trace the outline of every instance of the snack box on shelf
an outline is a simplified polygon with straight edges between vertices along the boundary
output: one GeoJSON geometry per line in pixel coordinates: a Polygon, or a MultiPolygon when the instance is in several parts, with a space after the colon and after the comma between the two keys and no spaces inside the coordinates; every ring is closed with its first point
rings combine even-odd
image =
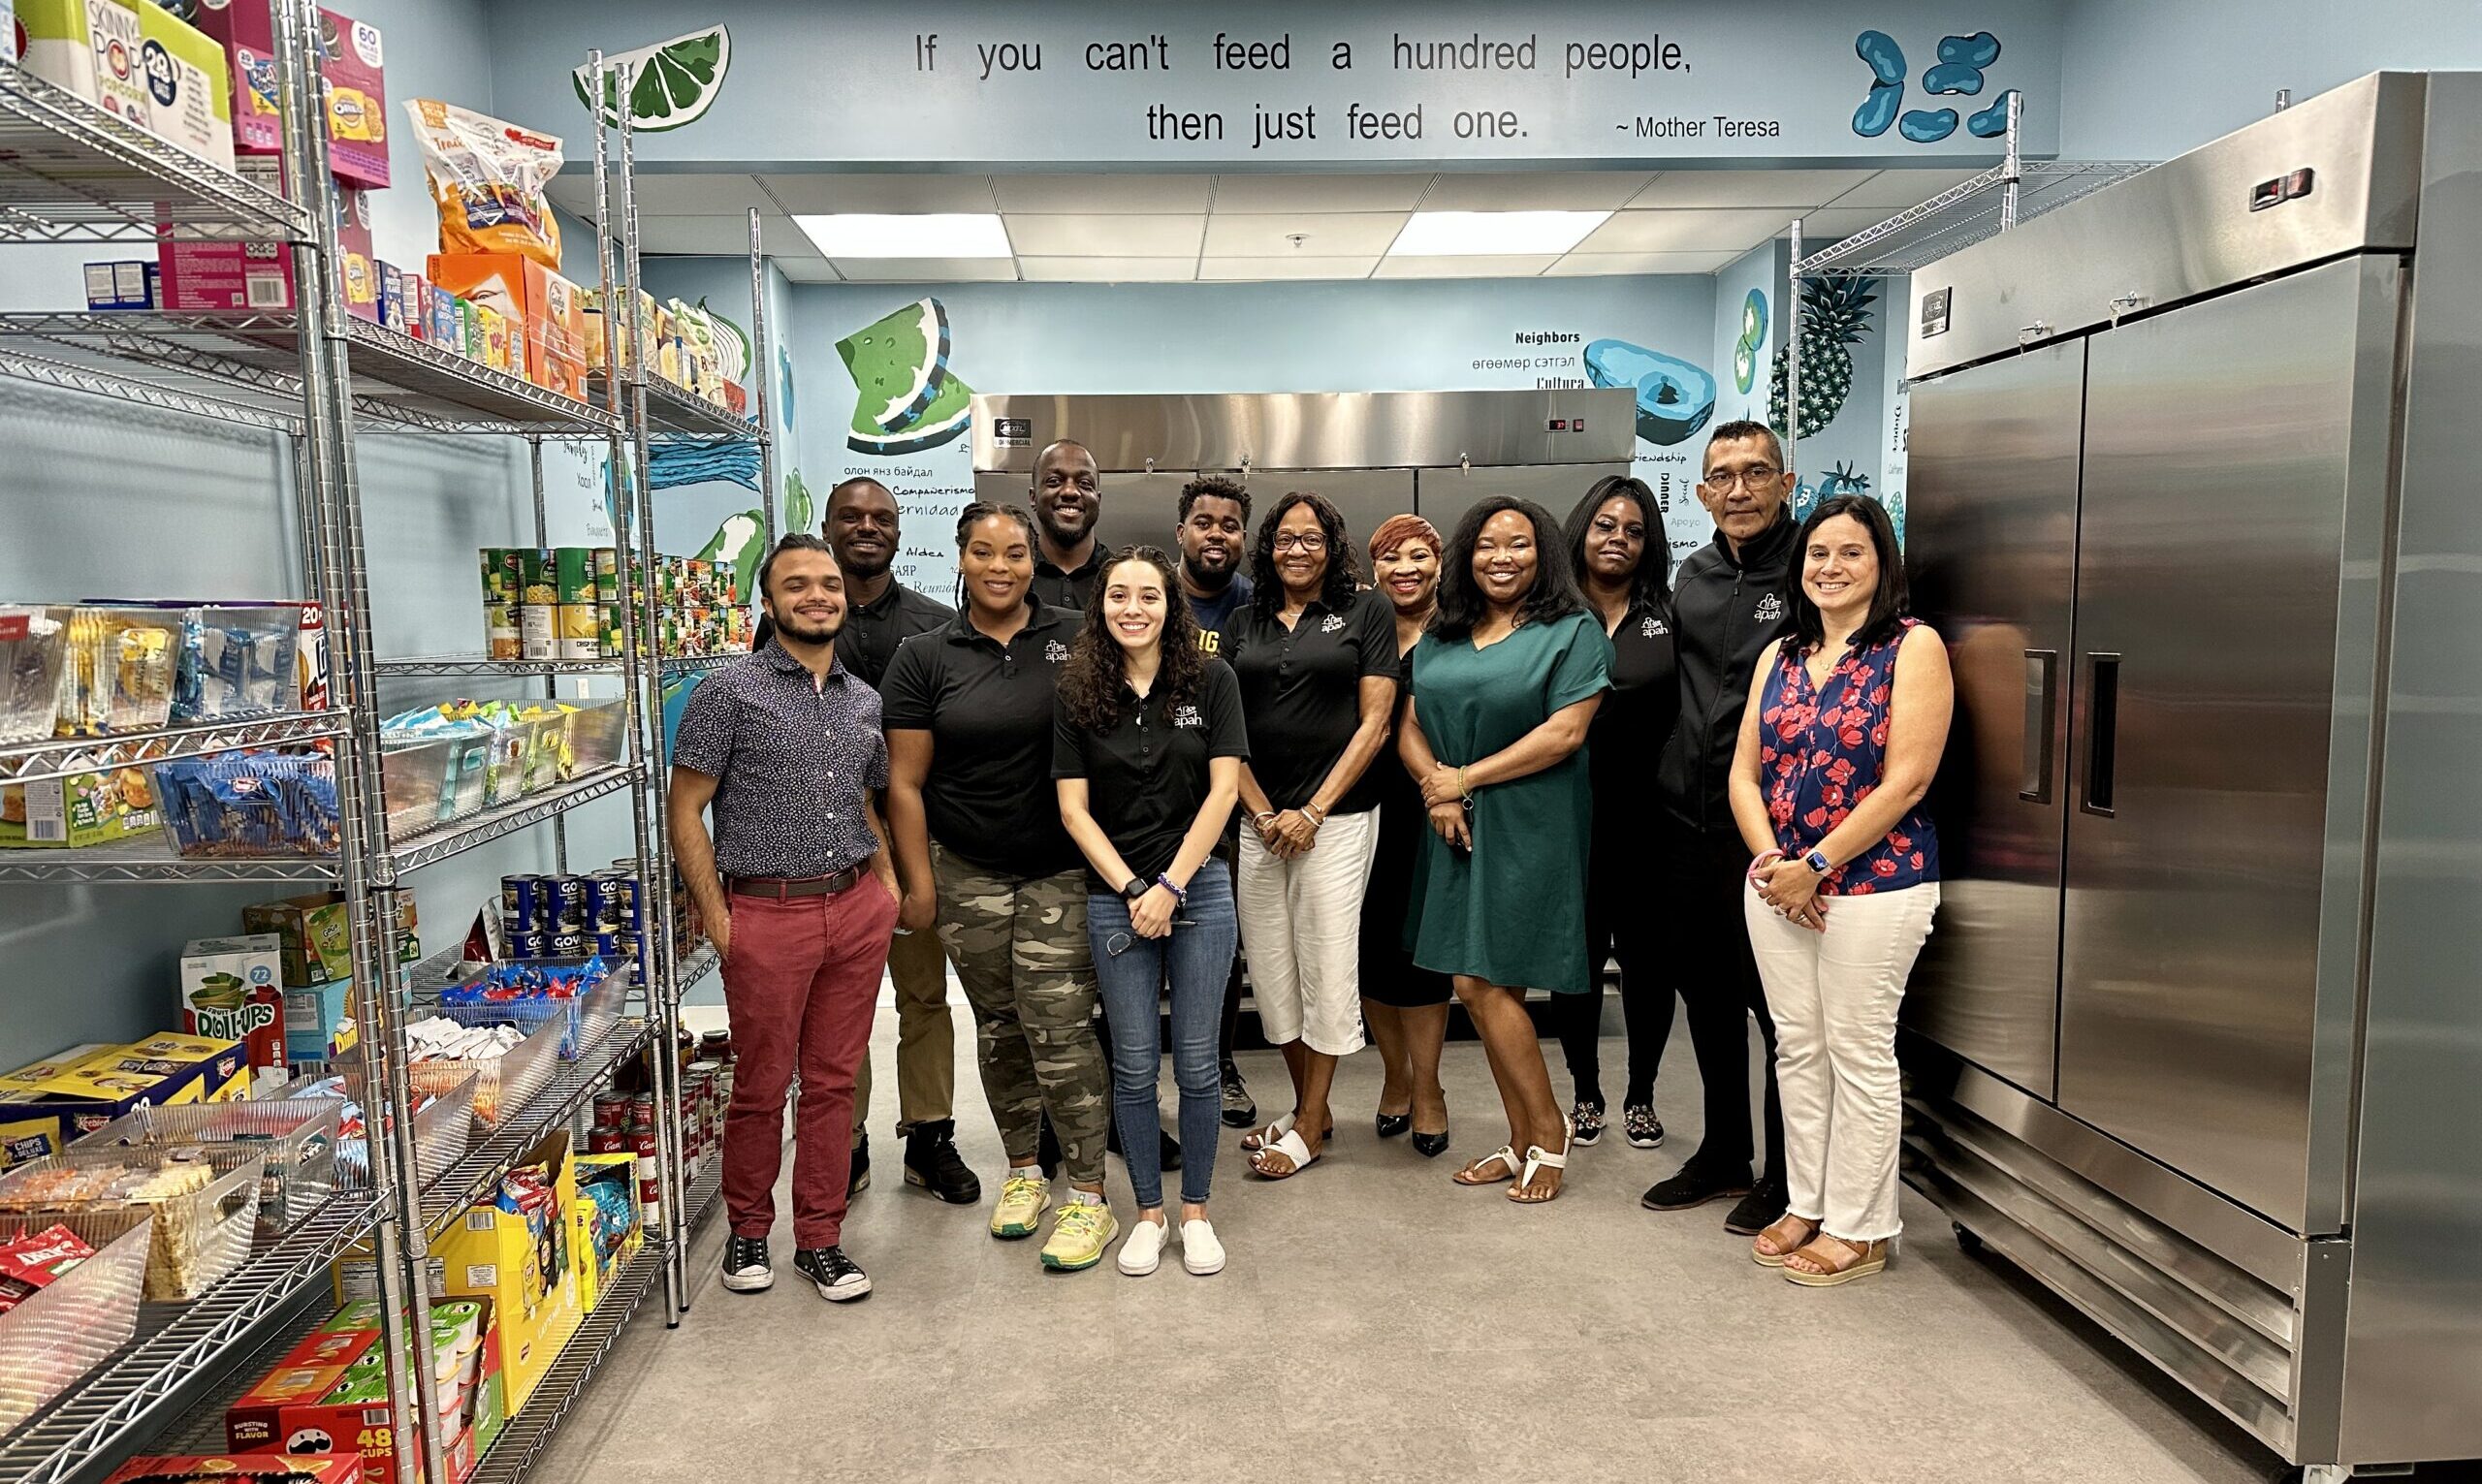
{"type": "Polygon", "coordinates": [[[286,1060],[280,940],[270,932],[239,936],[199,939],[185,945],[179,964],[178,993],[184,1033],[243,1042],[252,1071],[282,1069],[286,1060]]]}
{"type": "MultiPolygon", "coordinates": [[[[157,247],[158,300],[162,308],[177,311],[282,311],[294,308],[292,246],[273,242],[202,242],[167,239],[157,247]]],[[[337,189],[339,281],[349,313],[376,323],[380,318],[370,207],[366,191],[348,186],[337,189]]],[[[254,160],[242,174],[282,194],[268,163],[254,160]]]]}
{"type": "Polygon", "coordinates": [[[538,1188],[548,1199],[527,1212],[505,1210],[493,1198],[472,1207],[431,1246],[431,1255],[443,1270],[443,1292],[452,1296],[491,1298],[496,1321],[494,1331],[507,1382],[508,1410],[513,1414],[522,1410],[584,1317],[570,1221],[578,1196],[568,1132],[560,1129],[543,1139],[516,1166],[548,1172],[538,1188]]]}
{"type": "MultiPolygon", "coordinates": [[[[342,1448],[361,1453],[371,1484],[394,1484],[396,1414],[387,1393],[379,1305],[374,1300],[353,1300],[284,1357],[225,1412],[227,1444],[238,1452],[271,1452],[316,1457],[342,1448]]],[[[469,1298],[436,1303],[429,1329],[432,1380],[444,1423],[446,1466],[452,1484],[464,1479],[503,1428],[510,1410],[490,1300],[469,1298]]]]}
{"type": "MultiPolygon", "coordinates": [[[[390,184],[385,116],[384,53],[379,29],[321,7],[319,16],[324,78],[329,89],[330,171],[338,180],[378,189],[390,184]]],[[[230,62],[233,134],[237,148],[247,155],[279,153],[283,144],[277,89],[273,20],[268,0],[205,0],[196,7],[198,27],[222,47],[230,62]]]]}
{"type": "Polygon", "coordinates": [[[161,305],[158,264],[137,260],[85,263],[84,281],[87,308],[91,311],[149,310],[161,305]]]}
{"type": "Polygon", "coordinates": [[[571,1244],[583,1309],[591,1313],[609,1290],[618,1272],[644,1243],[643,1214],[638,1201],[637,1156],[632,1152],[588,1153],[574,1155],[575,1178],[579,1198],[573,1206],[571,1244]]]}
{"type": "Polygon", "coordinates": [[[249,1074],[243,1048],[238,1042],[167,1034],[127,1045],[85,1045],[0,1076],[0,1170],[64,1152],[72,1142],[142,1107],[239,1100],[247,1090],[249,1074]]]}
{"type": "Polygon", "coordinates": [[[108,1242],[93,1244],[55,1223],[34,1216],[0,1216],[0,1250],[60,1249],[64,1234],[77,1249],[92,1253],[63,1270],[54,1260],[49,1278],[38,1283],[22,1271],[17,1284],[29,1289],[0,1312],[0,1434],[5,1434],[63,1393],[135,1336],[152,1239],[152,1220],[141,1220],[108,1242]]]}
{"type": "Polygon", "coordinates": [[[149,770],[142,767],[77,773],[66,776],[0,787],[0,848],[75,849],[139,837],[160,831],[163,820],[149,770]]]}
{"type": "Polygon", "coordinates": [[[350,1054],[359,1045],[359,1026],[353,1012],[353,980],[349,979],[282,990],[284,1048],[288,1063],[321,1063],[334,1061],[350,1054]]]}
{"type": "Polygon", "coordinates": [[[583,400],[587,366],[582,291],[574,283],[524,255],[512,254],[432,254],[428,261],[428,281],[493,311],[505,319],[512,339],[503,363],[538,386],[583,400]]]}
{"type": "Polygon", "coordinates": [[[227,173],[235,169],[230,85],[224,53],[212,39],[161,7],[142,0],[15,0],[16,31],[24,44],[20,64],[26,70],[227,173]]]}
{"type": "Polygon", "coordinates": [[[240,1145],[265,1156],[264,1180],[258,1211],[260,1236],[272,1239],[293,1227],[326,1202],[337,1187],[337,1157],[343,1098],[333,1096],[142,1108],[83,1137],[73,1148],[80,1154],[115,1148],[139,1149],[202,1144],[240,1145]]]}
{"type": "Polygon", "coordinates": [[[365,1484],[364,1456],[348,1450],[313,1458],[271,1454],[195,1456],[149,1456],[133,1459],[108,1477],[103,1484],[365,1484]]]}
{"type": "MultiPolygon", "coordinates": [[[[303,895],[243,907],[242,925],[246,932],[274,934],[280,942],[282,981],[288,987],[308,987],[350,977],[353,972],[350,933],[350,910],[343,892],[329,892],[303,895]]],[[[416,900],[413,891],[400,888],[398,896],[397,963],[413,963],[421,960],[416,900]]]]}

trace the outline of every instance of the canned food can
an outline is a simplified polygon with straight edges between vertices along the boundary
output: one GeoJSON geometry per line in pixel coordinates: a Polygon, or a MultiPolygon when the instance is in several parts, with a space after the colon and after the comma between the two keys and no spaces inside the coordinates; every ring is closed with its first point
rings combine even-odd
{"type": "Polygon", "coordinates": [[[608,963],[617,964],[625,962],[633,964],[639,961],[641,953],[641,939],[638,933],[626,931],[596,933],[594,952],[608,963]]]}
{"type": "Polygon", "coordinates": [[[515,549],[479,549],[484,602],[488,606],[506,606],[520,602],[521,583],[520,553],[515,549]]]}
{"type": "Polygon", "coordinates": [[[503,911],[500,920],[504,941],[513,945],[521,935],[540,931],[534,926],[531,919],[503,911]]]}
{"type": "Polygon", "coordinates": [[[608,868],[593,873],[586,878],[587,900],[589,920],[597,931],[616,931],[619,924],[619,900],[620,894],[615,883],[623,878],[616,871],[608,868]]]}
{"type": "Polygon", "coordinates": [[[599,1122],[589,1131],[589,1151],[595,1153],[616,1153],[627,1152],[629,1141],[625,1130],[599,1122]]]}
{"type": "Polygon", "coordinates": [[[557,556],[553,549],[517,549],[516,553],[520,584],[519,603],[550,607],[557,603],[557,556]]]}
{"type": "Polygon", "coordinates": [[[594,1123],[620,1128],[625,1128],[628,1103],[626,1094],[609,1090],[596,1093],[592,1101],[592,1116],[594,1123]]]}
{"type": "Polygon", "coordinates": [[[618,552],[615,548],[592,548],[592,567],[596,602],[606,604],[616,603],[620,600],[620,584],[618,552]]]}
{"type": "Polygon", "coordinates": [[[611,924],[611,930],[643,932],[642,885],[633,873],[614,871],[599,875],[589,886],[590,900],[595,902],[594,918],[597,922],[611,924]]]}
{"type": "Polygon", "coordinates": [[[582,931],[564,929],[548,935],[549,957],[556,959],[582,959],[588,956],[593,941],[592,936],[582,931]]]}
{"type": "Polygon", "coordinates": [[[557,658],[556,611],[549,605],[524,605],[515,609],[519,638],[520,658],[527,660],[551,660],[557,658]]]}
{"type": "Polygon", "coordinates": [[[523,657],[523,639],[518,611],[514,605],[490,604],[485,609],[488,658],[496,661],[513,661],[523,657]]]}
{"type": "Polygon", "coordinates": [[[565,874],[550,877],[556,931],[566,930],[585,931],[589,921],[588,878],[579,875],[565,874]]]}
{"type": "Polygon", "coordinates": [[[501,909],[504,916],[525,917],[530,915],[529,906],[530,890],[524,884],[536,878],[525,874],[509,874],[501,877],[501,909]]]}
{"type": "Polygon", "coordinates": [[[529,930],[508,934],[508,945],[511,958],[521,961],[539,960],[554,957],[551,935],[538,930],[529,930]]]}
{"type": "Polygon", "coordinates": [[[629,1126],[634,1130],[652,1131],[655,1123],[655,1105],[654,1094],[651,1091],[632,1094],[629,1104],[629,1126]]]}

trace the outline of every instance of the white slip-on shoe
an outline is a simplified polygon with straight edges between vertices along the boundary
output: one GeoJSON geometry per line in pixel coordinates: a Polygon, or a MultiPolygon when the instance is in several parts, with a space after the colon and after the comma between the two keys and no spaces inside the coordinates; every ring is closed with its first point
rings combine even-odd
{"type": "Polygon", "coordinates": [[[1201,1218],[1184,1221],[1181,1231],[1184,1267],[1193,1276],[1208,1276],[1221,1272],[1225,1265],[1226,1254],[1210,1222],[1201,1218]]]}
{"type": "Polygon", "coordinates": [[[1168,1222],[1138,1219],[1131,1223],[1129,1233],[1122,1242],[1117,1258],[1118,1269],[1126,1276],[1138,1277],[1150,1275],[1158,1270],[1161,1251],[1169,1237],[1168,1222]]]}

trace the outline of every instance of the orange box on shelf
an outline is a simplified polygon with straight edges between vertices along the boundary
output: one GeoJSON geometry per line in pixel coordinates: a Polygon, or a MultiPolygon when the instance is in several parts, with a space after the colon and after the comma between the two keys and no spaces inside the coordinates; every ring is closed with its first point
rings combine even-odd
{"type": "Polygon", "coordinates": [[[434,254],[430,257],[428,276],[431,285],[492,308],[506,318],[524,346],[522,359],[512,345],[511,366],[536,385],[582,400],[585,395],[586,340],[581,291],[575,284],[520,254],[434,254]]]}

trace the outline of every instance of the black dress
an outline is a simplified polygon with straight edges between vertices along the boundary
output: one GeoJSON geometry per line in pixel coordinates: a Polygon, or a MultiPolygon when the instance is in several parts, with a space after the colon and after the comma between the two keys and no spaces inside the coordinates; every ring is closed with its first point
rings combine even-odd
{"type": "MultiPolygon", "coordinates": [[[[1453,995],[1449,976],[1416,966],[1404,940],[1420,840],[1429,830],[1428,813],[1419,790],[1404,767],[1392,729],[1390,739],[1367,771],[1365,780],[1377,800],[1380,816],[1379,841],[1362,906],[1359,953],[1359,977],[1362,996],[1377,1003],[1401,1008],[1419,1008],[1447,1004],[1453,995]]],[[[1396,713],[1401,715],[1405,684],[1400,677],[1396,713]]]]}

